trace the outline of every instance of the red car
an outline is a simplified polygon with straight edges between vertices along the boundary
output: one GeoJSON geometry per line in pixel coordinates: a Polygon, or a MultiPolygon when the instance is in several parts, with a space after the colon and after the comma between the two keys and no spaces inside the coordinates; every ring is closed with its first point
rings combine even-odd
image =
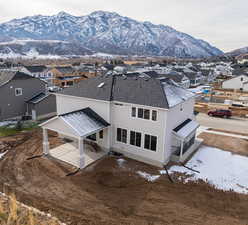
{"type": "Polygon", "coordinates": [[[219,109],[215,109],[217,110],[212,110],[208,112],[208,115],[211,116],[221,117],[230,118],[232,116],[232,112],[229,110],[219,109]]]}

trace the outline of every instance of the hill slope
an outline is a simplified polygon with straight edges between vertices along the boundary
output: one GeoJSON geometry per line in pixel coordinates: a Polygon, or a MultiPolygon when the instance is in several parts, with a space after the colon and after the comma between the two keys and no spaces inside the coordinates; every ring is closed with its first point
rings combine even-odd
{"type": "MultiPolygon", "coordinates": [[[[116,13],[97,11],[88,15],[79,17],[62,12],[56,15],[50,16],[45,16],[39,15],[12,20],[12,21],[0,24],[0,42],[6,42],[25,39],[36,40],[51,40],[64,41],[82,46],[85,50],[81,51],[79,55],[88,54],[90,49],[93,52],[101,52],[110,54],[133,55],[148,55],[161,56],[184,57],[207,57],[222,54],[220,50],[214,47],[202,40],[196,39],[189,35],[177,31],[169,26],[159,25],[155,25],[149,22],[139,22],[130,18],[121,16],[116,13]]],[[[9,48],[15,53],[17,47],[12,44],[9,48]]]]}

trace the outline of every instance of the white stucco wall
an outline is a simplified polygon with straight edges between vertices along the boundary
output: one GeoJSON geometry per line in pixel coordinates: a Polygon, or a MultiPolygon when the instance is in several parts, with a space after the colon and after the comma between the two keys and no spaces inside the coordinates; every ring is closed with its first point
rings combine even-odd
{"type": "Polygon", "coordinates": [[[145,106],[138,105],[125,103],[121,103],[122,105],[113,104],[112,109],[112,131],[113,135],[112,140],[112,147],[121,151],[129,154],[133,154],[137,156],[149,159],[154,161],[158,161],[162,163],[164,162],[164,154],[165,148],[164,150],[165,125],[167,111],[163,109],[154,108],[145,106]],[[131,114],[132,107],[148,109],[150,110],[150,117],[152,110],[157,110],[157,121],[148,120],[135,117],[132,117],[131,114]],[[158,151],[154,152],[150,150],[144,149],[144,142],[145,134],[152,135],[157,137],[157,150],[158,151]],[[141,143],[141,147],[137,147],[129,144],[130,142],[130,131],[140,132],[142,135],[141,143]],[[127,143],[122,143],[117,141],[117,128],[127,129],[127,143]]]}
{"type": "MultiPolygon", "coordinates": [[[[108,102],[91,99],[84,98],[64,95],[56,94],[57,112],[58,115],[71,112],[74,111],[83,109],[89,107],[93,110],[106,121],[111,124],[110,121],[110,103],[108,102]]],[[[110,143],[111,137],[108,129],[104,129],[104,137],[103,139],[99,139],[99,135],[97,133],[97,143],[102,147],[106,148],[110,148],[110,143]]]]}
{"type": "Polygon", "coordinates": [[[241,75],[225,81],[222,84],[222,88],[227,89],[238,89],[243,88],[243,89],[247,87],[243,84],[246,82],[248,82],[248,76],[242,75],[241,75]],[[242,79],[243,77],[243,81],[242,79]]]}
{"type": "Polygon", "coordinates": [[[195,100],[196,99],[192,98],[187,101],[174,107],[169,110],[166,122],[166,129],[165,144],[164,148],[167,148],[167,151],[164,152],[165,156],[164,156],[166,164],[168,162],[172,153],[171,151],[172,141],[172,130],[175,128],[187,119],[194,119],[194,112],[193,114],[195,100]]]}

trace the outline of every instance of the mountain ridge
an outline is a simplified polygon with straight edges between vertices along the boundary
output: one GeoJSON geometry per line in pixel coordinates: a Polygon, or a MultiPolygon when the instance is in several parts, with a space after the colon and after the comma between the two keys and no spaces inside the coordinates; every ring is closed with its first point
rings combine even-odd
{"type": "MultiPolygon", "coordinates": [[[[83,48],[91,51],[92,53],[97,52],[101,52],[109,54],[128,55],[155,56],[160,56],[181,57],[179,58],[190,57],[194,58],[201,57],[208,57],[223,54],[222,51],[212,46],[207,42],[203,40],[195,38],[185,33],[180,32],[169,26],[160,24],[156,25],[148,21],[141,22],[128,17],[122,16],[115,12],[97,11],[85,16],[74,16],[68,13],[62,11],[55,15],[49,16],[38,15],[25,17],[20,19],[16,19],[0,24],[0,42],[8,42],[16,40],[29,39],[39,41],[50,40],[63,41],[75,43],[83,48]]],[[[7,45],[11,50],[15,51],[15,47],[7,45]]],[[[90,53],[86,51],[82,51],[82,55],[90,53]]]]}

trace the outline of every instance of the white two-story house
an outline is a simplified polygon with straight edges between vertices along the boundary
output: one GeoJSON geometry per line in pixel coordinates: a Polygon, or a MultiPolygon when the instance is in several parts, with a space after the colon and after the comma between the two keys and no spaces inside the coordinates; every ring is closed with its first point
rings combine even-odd
{"type": "Polygon", "coordinates": [[[171,160],[176,160],[183,161],[198,147],[198,143],[195,138],[196,131],[198,124],[194,119],[194,94],[176,85],[169,79],[158,79],[146,77],[108,76],[105,75],[82,81],[74,86],[66,89],[61,92],[56,94],[57,110],[57,116],[40,125],[43,129],[43,144],[44,154],[49,154],[54,157],[72,164],[80,168],[84,168],[93,161],[99,158],[96,154],[100,156],[106,154],[110,151],[121,153],[127,157],[140,161],[161,167],[168,163],[171,160]],[[68,143],[63,146],[53,149],[49,148],[48,130],[52,130],[72,141],[70,148],[68,143]],[[88,150],[90,141],[101,153],[97,151],[93,153],[88,150]]]}

